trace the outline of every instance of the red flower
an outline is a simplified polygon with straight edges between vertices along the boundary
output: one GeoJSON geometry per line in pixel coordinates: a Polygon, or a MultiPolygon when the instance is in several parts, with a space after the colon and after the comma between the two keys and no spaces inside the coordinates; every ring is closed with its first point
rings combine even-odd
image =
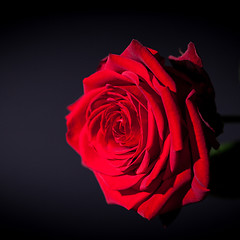
{"type": "Polygon", "coordinates": [[[134,209],[145,218],[150,219],[157,215],[203,199],[208,191],[209,175],[209,151],[211,146],[217,147],[216,135],[220,132],[222,127],[216,109],[214,99],[214,90],[206,73],[203,69],[201,60],[197,54],[193,43],[189,43],[187,51],[180,57],[169,57],[173,67],[165,66],[163,58],[154,50],[144,47],[134,39],[121,55],[111,54],[101,62],[97,72],[84,79],[84,95],[69,107],[70,112],[67,118],[67,143],[81,155],[83,165],[87,167],[93,171],[109,204],[117,204],[129,209],[134,209]]]}

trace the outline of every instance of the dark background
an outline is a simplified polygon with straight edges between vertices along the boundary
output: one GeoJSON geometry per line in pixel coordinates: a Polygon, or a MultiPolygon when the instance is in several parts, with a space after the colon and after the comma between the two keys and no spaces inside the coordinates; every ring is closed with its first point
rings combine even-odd
{"type": "MultiPolygon", "coordinates": [[[[135,5],[123,2],[115,2],[106,6],[94,2],[82,7],[38,3],[2,6],[0,20],[0,137],[0,235],[6,239],[23,237],[33,239],[60,239],[78,239],[82,236],[101,237],[112,239],[130,237],[150,239],[154,237],[161,239],[206,239],[216,237],[239,236],[240,199],[239,194],[239,177],[232,178],[232,173],[237,174],[239,155],[225,159],[227,172],[223,168],[219,174],[226,180],[224,187],[231,189],[233,197],[224,196],[224,198],[210,195],[202,202],[184,207],[175,221],[165,230],[158,218],[148,221],[132,211],[128,211],[119,206],[107,205],[96,180],[90,171],[81,166],[80,158],[66,143],[65,136],[66,128],[65,123],[66,107],[78,98],[82,93],[82,79],[95,71],[99,61],[109,53],[120,54],[134,37],[144,45],[157,50],[163,56],[173,55],[178,56],[178,49],[185,50],[189,41],[194,42],[205,67],[211,78],[216,92],[216,101],[220,114],[240,115],[240,84],[239,80],[240,48],[240,34],[237,5],[198,5],[195,1],[185,5],[173,2],[168,5],[157,2],[147,2],[135,5]]],[[[220,142],[239,140],[240,132],[239,124],[227,124],[224,132],[219,138],[220,142]]]]}

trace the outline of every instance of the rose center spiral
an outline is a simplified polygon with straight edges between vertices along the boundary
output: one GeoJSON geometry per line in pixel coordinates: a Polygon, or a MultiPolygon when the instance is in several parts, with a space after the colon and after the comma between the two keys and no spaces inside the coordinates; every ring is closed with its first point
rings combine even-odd
{"type": "Polygon", "coordinates": [[[112,125],[112,134],[115,140],[115,142],[119,143],[121,145],[125,143],[126,141],[127,136],[129,132],[128,130],[129,130],[128,124],[126,120],[123,116],[119,115],[114,121],[112,125]]]}
{"type": "Polygon", "coordinates": [[[121,146],[128,147],[132,147],[138,144],[139,140],[140,131],[139,122],[136,111],[134,110],[130,104],[124,101],[121,101],[117,102],[115,100],[105,113],[105,125],[104,127],[107,133],[111,135],[114,141],[121,146]]]}

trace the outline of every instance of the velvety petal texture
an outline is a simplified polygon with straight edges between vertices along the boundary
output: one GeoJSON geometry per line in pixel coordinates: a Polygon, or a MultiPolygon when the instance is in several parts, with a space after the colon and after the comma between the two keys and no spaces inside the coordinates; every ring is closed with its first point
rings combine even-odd
{"type": "Polygon", "coordinates": [[[66,138],[69,145],[81,156],[83,165],[93,171],[109,204],[117,204],[136,211],[145,218],[151,219],[157,215],[179,208],[184,205],[202,200],[208,192],[209,174],[209,151],[211,147],[219,147],[215,137],[223,130],[220,118],[216,111],[214,91],[208,76],[203,67],[202,62],[196,51],[194,44],[190,42],[186,51],[179,57],[168,57],[173,66],[166,66],[162,57],[155,50],[145,47],[135,39],[120,55],[111,54],[102,60],[96,72],[83,80],[84,94],[74,103],[68,107],[70,113],[66,116],[67,124],[67,131],[66,138]]]}

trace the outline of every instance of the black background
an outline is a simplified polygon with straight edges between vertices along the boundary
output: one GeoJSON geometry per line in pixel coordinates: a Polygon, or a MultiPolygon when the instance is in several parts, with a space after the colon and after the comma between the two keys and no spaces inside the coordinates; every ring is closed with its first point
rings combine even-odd
{"type": "MultiPolygon", "coordinates": [[[[208,238],[239,235],[240,198],[221,198],[210,195],[202,202],[184,207],[175,221],[165,230],[158,218],[148,221],[132,211],[128,211],[119,206],[107,205],[99,186],[92,173],[81,165],[80,157],[66,144],[65,136],[66,128],[65,123],[66,107],[78,98],[83,93],[81,80],[95,71],[99,61],[109,53],[121,54],[134,37],[144,45],[157,50],[163,56],[173,55],[178,56],[178,49],[185,50],[189,41],[194,42],[205,67],[211,78],[216,92],[216,103],[221,114],[240,115],[240,84],[239,79],[240,47],[240,32],[237,8],[231,5],[200,5],[194,2],[184,5],[172,2],[164,5],[160,2],[150,2],[131,4],[124,2],[115,2],[104,6],[100,3],[93,2],[86,6],[78,7],[73,5],[45,4],[36,2],[32,5],[27,4],[2,6],[0,21],[0,106],[1,113],[0,124],[0,235],[6,239],[23,237],[33,239],[60,239],[78,239],[83,236],[100,237],[112,239],[131,237],[149,239],[153,237],[161,239],[208,239],[208,238]]],[[[239,124],[227,124],[224,132],[219,138],[220,143],[239,139],[240,133],[239,124]]],[[[239,155],[234,158],[226,159],[226,166],[238,167],[239,155]]],[[[231,169],[228,173],[222,172],[223,179],[231,175],[231,169]]],[[[239,192],[239,187],[235,187],[233,191],[239,192]]]]}

